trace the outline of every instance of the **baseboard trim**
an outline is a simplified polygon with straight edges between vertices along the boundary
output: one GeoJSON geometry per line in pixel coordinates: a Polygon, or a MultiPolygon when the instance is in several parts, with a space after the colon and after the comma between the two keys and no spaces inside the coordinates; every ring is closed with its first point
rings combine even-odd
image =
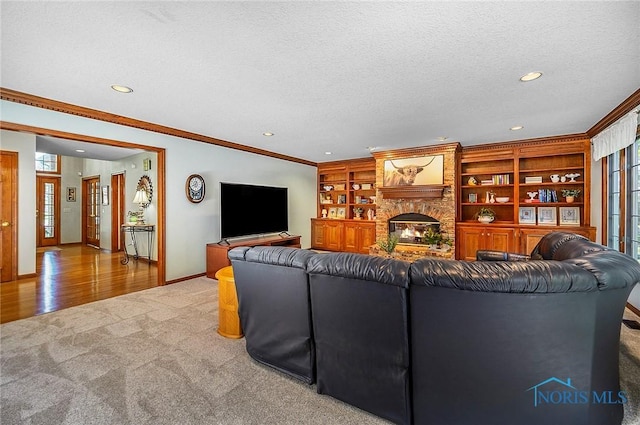
{"type": "Polygon", "coordinates": [[[206,273],[198,273],[200,274],[190,275],[192,276],[187,276],[180,278],[168,281],[167,280],[165,284],[172,284],[188,280],[200,277],[206,276],[206,273]]]}
{"type": "Polygon", "coordinates": [[[627,302],[626,305],[626,307],[634,313],[639,317],[640,317],[640,309],[639,309],[627,302]]]}
{"type": "Polygon", "coordinates": [[[38,276],[37,273],[32,273],[28,274],[20,275],[17,276],[17,280],[29,278],[33,278],[38,276]]]}

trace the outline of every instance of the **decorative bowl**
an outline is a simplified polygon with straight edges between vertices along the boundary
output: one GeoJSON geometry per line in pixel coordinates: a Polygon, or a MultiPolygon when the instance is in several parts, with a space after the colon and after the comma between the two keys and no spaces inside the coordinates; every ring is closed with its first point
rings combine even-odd
{"type": "Polygon", "coordinates": [[[479,216],[478,219],[479,222],[484,223],[491,223],[493,220],[494,222],[494,217],[488,216],[479,216]]]}
{"type": "Polygon", "coordinates": [[[505,203],[509,201],[509,197],[497,197],[495,198],[496,202],[501,203],[505,203]]]}

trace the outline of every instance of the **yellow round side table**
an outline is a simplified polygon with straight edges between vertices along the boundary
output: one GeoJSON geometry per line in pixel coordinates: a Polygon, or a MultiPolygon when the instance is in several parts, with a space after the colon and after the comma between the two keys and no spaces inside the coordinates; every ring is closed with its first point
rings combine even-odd
{"type": "Polygon", "coordinates": [[[238,303],[233,270],[232,266],[228,266],[219,270],[215,275],[219,285],[219,326],[217,332],[224,337],[237,339],[243,337],[243,334],[238,313],[238,303]]]}

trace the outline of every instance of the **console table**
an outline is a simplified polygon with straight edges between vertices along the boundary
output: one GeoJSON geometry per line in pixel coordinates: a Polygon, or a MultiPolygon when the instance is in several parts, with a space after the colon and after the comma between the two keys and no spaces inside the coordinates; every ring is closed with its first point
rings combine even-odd
{"type": "Polygon", "coordinates": [[[123,265],[129,262],[130,256],[137,260],[141,257],[138,250],[138,244],[136,234],[139,233],[145,233],[147,236],[147,247],[148,251],[146,256],[151,264],[151,257],[154,237],[155,227],[154,225],[142,224],[123,224],[121,228],[124,244],[124,258],[120,261],[123,265]],[[127,250],[126,236],[129,232],[134,250],[134,254],[129,254],[127,250]]]}
{"type": "Polygon", "coordinates": [[[216,272],[224,267],[231,265],[228,255],[228,251],[236,247],[243,246],[247,246],[251,247],[258,246],[285,246],[295,248],[301,248],[301,236],[277,236],[269,236],[233,241],[228,243],[224,242],[212,243],[207,244],[207,249],[206,253],[207,261],[207,265],[206,276],[210,278],[215,279],[216,272]]]}

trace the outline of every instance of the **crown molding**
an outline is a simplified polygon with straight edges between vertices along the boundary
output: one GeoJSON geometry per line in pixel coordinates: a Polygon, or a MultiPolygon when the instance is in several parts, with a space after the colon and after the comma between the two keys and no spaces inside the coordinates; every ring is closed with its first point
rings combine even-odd
{"type": "Polygon", "coordinates": [[[587,133],[576,133],[576,134],[553,136],[539,138],[525,139],[515,141],[499,142],[488,144],[483,144],[464,147],[462,148],[463,154],[465,153],[477,151],[483,151],[495,149],[496,150],[515,148],[524,146],[539,145],[544,145],[552,142],[561,143],[580,141],[588,139],[587,133]]]}
{"type": "Polygon", "coordinates": [[[588,138],[592,138],[601,132],[609,126],[640,105],[640,89],[638,89],[613,110],[587,131],[588,138]]]}
{"type": "Polygon", "coordinates": [[[224,147],[274,158],[302,164],[317,167],[317,163],[298,158],[244,145],[165,126],[160,125],[80,106],[54,100],[0,87],[0,99],[8,101],[59,112],[111,123],[163,134],[224,147]]]}

